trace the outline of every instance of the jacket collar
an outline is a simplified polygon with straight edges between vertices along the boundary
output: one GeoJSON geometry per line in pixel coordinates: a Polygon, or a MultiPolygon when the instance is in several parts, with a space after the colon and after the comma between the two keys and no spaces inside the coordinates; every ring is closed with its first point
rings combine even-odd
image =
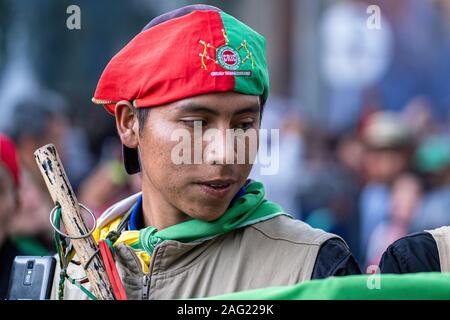
{"type": "Polygon", "coordinates": [[[142,193],[143,192],[139,192],[128,197],[120,201],[113,205],[109,208],[101,215],[97,221],[97,228],[101,228],[105,226],[114,220],[123,215],[134,206],[137,200],[142,193]]]}

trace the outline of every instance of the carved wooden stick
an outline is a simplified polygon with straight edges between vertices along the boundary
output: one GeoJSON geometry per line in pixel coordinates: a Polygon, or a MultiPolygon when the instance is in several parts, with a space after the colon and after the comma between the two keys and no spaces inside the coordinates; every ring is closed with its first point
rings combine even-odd
{"type": "MultiPolygon", "coordinates": [[[[61,206],[61,218],[66,230],[66,233],[72,237],[78,237],[88,233],[89,229],[86,225],[80,212],[80,208],[75,194],[70,184],[55,147],[53,144],[48,144],[36,150],[34,154],[38,166],[45,181],[50,194],[55,204],[61,206]]],[[[114,299],[112,286],[110,282],[103,262],[100,257],[100,253],[96,254],[97,250],[97,246],[95,241],[92,236],[75,240],[71,240],[81,264],[84,268],[87,276],[97,298],[102,300],[110,299],[114,299]],[[93,257],[87,268],[86,265],[91,257],[93,257]]]]}

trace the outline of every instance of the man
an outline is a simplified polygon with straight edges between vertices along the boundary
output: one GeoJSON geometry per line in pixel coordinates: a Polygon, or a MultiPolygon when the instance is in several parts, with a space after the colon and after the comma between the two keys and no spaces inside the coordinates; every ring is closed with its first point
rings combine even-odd
{"type": "Polygon", "coordinates": [[[364,265],[368,267],[378,255],[380,240],[373,237],[375,232],[385,228],[384,223],[390,216],[390,199],[392,195],[392,187],[397,179],[408,171],[412,142],[411,132],[407,123],[402,119],[398,113],[380,111],[372,114],[367,118],[361,131],[361,136],[364,147],[362,162],[365,184],[361,192],[359,199],[360,223],[360,253],[364,260],[364,265]]]}
{"type": "MultiPolygon", "coordinates": [[[[5,128],[5,132],[14,142],[17,147],[17,155],[20,162],[22,184],[19,193],[21,201],[21,207],[15,212],[13,221],[9,226],[10,233],[16,234],[15,238],[21,241],[32,242],[40,249],[31,251],[25,250],[31,255],[45,255],[54,250],[54,242],[52,234],[52,229],[49,223],[48,215],[53,206],[53,202],[47,190],[38,168],[34,155],[35,150],[49,141],[55,144],[62,157],[74,188],[78,185],[77,180],[72,173],[73,162],[83,163],[79,157],[70,157],[68,152],[70,143],[67,143],[68,129],[68,119],[62,114],[67,104],[59,94],[51,91],[42,90],[36,95],[22,95],[14,105],[8,124],[5,128]]],[[[79,155],[84,153],[78,148],[79,155]]]]}
{"type": "MultiPolygon", "coordinates": [[[[18,100],[13,109],[14,110],[9,121],[5,131],[17,145],[19,157],[21,162],[23,171],[27,171],[31,178],[35,179],[39,187],[45,192],[44,196],[48,197],[48,202],[51,210],[52,201],[46,191],[45,185],[35,161],[34,152],[36,149],[50,141],[56,146],[64,164],[69,178],[74,189],[77,190],[81,182],[87,175],[92,166],[89,152],[86,151],[85,143],[85,139],[76,126],[71,125],[70,121],[67,115],[68,104],[65,98],[58,93],[50,90],[40,90],[39,94],[25,95],[18,100]]],[[[48,222],[47,215],[44,219],[48,222]]]]}
{"type": "Polygon", "coordinates": [[[416,168],[428,178],[428,182],[433,188],[424,198],[416,213],[412,229],[413,231],[426,230],[425,232],[415,232],[396,241],[385,251],[380,263],[381,272],[388,273],[446,272],[450,272],[450,226],[445,226],[449,223],[448,213],[450,190],[450,150],[449,145],[450,141],[448,137],[432,135],[420,144],[416,153],[416,168]],[[435,228],[443,224],[445,227],[435,228]]]}
{"type": "Polygon", "coordinates": [[[7,136],[0,134],[0,300],[5,299],[7,291],[11,266],[15,256],[23,253],[10,238],[8,227],[19,205],[19,197],[18,190],[20,177],[18,161],[15,147],[13,143],[7,136]]]}
{"type": "Polygon", "coordinates": [[[397,274],[425,272],[450,272],[450,226],[445,226],[436,229],[419,232],[406,236],[396,241],[390,245],[383,255],[379,266],[382,273],[393,273],[397,274]]]}
{"type": "MultiPolygon", "coordinates": [[[[202,130],[213,129],[222,132],[231,129],[258,130],[263,107],[268,97],[268,74],[265,58],[265,41],[263,37],[241,22],[214,7],[201,5],[180,8],[153,19],[135,38],[112,59],[101,76],[93,101],[106,107],[109,112],[115,115],[117,129],[124,148],[124,161],[127,173],[142,173],[142,192],[119,202],[103,213],[98,222],[98,228],[94,235],[97,240],[107,238],[113,243],[117,267],[128,299],[166,299],[204,297],[263,287],[299,283],[303,281],[337,275],[359,273],[359,268],[343,240],[336,236],[311,227],[290,217],[276,204],[265,199],[262,183],[246,180],[252,167],[250,160],[238,165],[222,161],[231,154],[226,146],[218,143],[223,152],[205,152],[201,163],[176,164],[173,158],[178,142],[172,139],[173,133],[180,130],[195,135],[196,126],[201,122],[202,130]]],[[[191,148],[203,147],[204,141],[187,142],[183,156],[191,156],[191,148]]],[[[66,297],[78,299],[84,296],[72,292],[73,286],[66,297]]],[[[251,148],[246,143],[246,153],[251,148]]]]}

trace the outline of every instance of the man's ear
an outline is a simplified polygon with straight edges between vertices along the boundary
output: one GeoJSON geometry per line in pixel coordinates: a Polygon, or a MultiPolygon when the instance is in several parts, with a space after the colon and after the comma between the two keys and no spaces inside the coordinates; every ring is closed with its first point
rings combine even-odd
{"type": "Polygon", "coordinates": [[[139,131],[139,123],[132,106],[129,101],[122,100],[117,103],[115,107],[115,113],[116,125],[119,136],[121,140],[122,144],[129,148],[137,148],[139,143],[138,137],[139,131]]]}

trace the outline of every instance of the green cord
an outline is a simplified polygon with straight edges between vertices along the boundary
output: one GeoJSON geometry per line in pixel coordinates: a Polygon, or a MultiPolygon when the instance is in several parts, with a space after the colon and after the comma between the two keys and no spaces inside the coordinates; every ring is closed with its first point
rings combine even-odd
{"type": "Polygon", "coordinates": [[[95,296],[88,290],[75,279],[70,278],[72,277],[67,276],[67,278],[72,284],[76,286],[88,296],[89,298],[93,300],[97,300],[95,296]]]}
{"type": "MultiPolygon", "coordinates": [[[[61,269],[58,290],[58,299],[63,301],[64,295],[64,285],[65,279],[68,279],[72,284],[76,286],[92,300],[97,300],[95,296],[88,290],[84,286],[79,283],[80,280],[85,279],[85,277],[78,279],[73,279],[67,275],[67,267],[70,262],[66,260],[65,256],[63,252],[66,250],[67,246],[65,239],[61,237],[59,233],[55,231],[54,238],[61,269]]],[[[54,223],[57,229],[60,229],[61,207],[58,206],[55,215],[54,223]]],[[[71,255],[67,255],[68,258],[71,255]]]]}
{"type": "Polygon", "coordinates": [[[115,254],[115,250],[111,241],[110,242],[110,238],[109,240],[107,237],[106,242],[110,250],[113,255],[115,254]]]}
{"type": "MultiPolygon", "coordinates": [[[[55,231],[54,237],[56,249],[59,258],[60,270],[61,268],[60,277],[58,288],[58,298],[59,300],[63,300],[64,296],[64,282],[66,273],[66,269],[64,263],[64,257],[62,253],[64,249],[64,245],[63,241],[65,242],[62,238],[61,240],[60,234],[55,231]]],[[[55,214],[54,223],[55,225],[59,230],[60,226],[60,221],[61,209],[62,208],[58,207],[55,214]]]]}

